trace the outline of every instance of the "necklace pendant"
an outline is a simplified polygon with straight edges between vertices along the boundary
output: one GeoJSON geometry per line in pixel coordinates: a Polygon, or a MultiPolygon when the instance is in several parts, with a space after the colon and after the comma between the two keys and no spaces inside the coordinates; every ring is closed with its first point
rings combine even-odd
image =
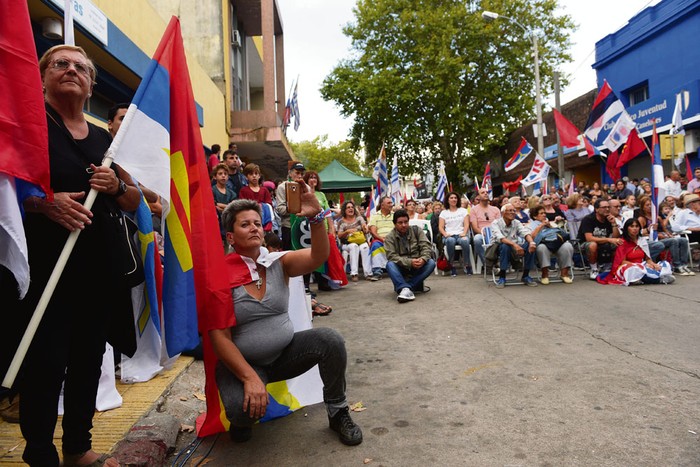
{"type": "Polygon", "coordinates": [[[262,277],[259,277],[255,284],[257,289],[260,290],[263,282],[262,277]]]}

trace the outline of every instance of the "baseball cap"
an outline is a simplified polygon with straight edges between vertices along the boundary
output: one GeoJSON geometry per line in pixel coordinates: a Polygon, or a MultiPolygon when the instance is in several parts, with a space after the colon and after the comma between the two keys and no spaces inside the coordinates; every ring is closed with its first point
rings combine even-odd
{"type": "Polygon", "coordinates": [[[290,169],[291,170],[296,170],[305,171],[305,166],[300,162],[297,162],[293,163],[290,169]]]}

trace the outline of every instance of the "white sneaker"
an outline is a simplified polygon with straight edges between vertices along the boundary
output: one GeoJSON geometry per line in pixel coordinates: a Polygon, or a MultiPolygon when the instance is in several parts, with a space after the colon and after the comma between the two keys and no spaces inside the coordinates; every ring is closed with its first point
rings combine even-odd
{"type": "Polygon", "coordinates": [[[685,271],[687,276],[695,276],[695,272],[694,272],[686,265],[687,266],[682,266],[681,269],[685,271]]]}
{"type": "Polygon", "coordinates": [[[415,296],[413,292],[408,288],[403,288],[400,292],[397,298],[397,299],[399,303],[403,303],[414,300],[415,296]]]}
{"type": "Polygon", "coordinates": [[[589,278],[592,280],[596,280],[599,273],[598,270],[591,270],[591,272],[589,278]]]}

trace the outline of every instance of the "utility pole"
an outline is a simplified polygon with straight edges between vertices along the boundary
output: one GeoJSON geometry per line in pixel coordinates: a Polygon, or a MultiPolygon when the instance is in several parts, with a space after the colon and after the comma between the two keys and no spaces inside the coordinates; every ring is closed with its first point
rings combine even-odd
{"type": "MultiPolygon", "coordinates": [[[[563,190],[564,176],[564,161],[563,148],[561,144],[559,132],[557,130],[556,135],[557,149],[558,171],[561,187],[563,190]]],[[[555,71],[553,74],[554,88],[555,104],[555,108],[560,112],[560,91],[559,72],[555,71]]]]}

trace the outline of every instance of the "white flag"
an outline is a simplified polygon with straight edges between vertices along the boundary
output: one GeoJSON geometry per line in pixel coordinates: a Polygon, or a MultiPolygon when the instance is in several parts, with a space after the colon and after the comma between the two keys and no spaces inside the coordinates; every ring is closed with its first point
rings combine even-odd
{"type": "Polygon", "coordinates": [[[538,182],[539,181],[546,181],[551,167],[547,163],[539,154],[536,154],[535,161],[534,159],[533,165],[528,175],[521,181],[521,185],[526,187],[538,182]]]}
{"type": "Polygon", "coordinates": [[[605,139],[603,143],[611,152],[616,151],[622,144],[626,143],[631,132],[636,126],[635,122],[631,118],[629,114],[624,110],[619,116],[609,135],[605,139]]]}

